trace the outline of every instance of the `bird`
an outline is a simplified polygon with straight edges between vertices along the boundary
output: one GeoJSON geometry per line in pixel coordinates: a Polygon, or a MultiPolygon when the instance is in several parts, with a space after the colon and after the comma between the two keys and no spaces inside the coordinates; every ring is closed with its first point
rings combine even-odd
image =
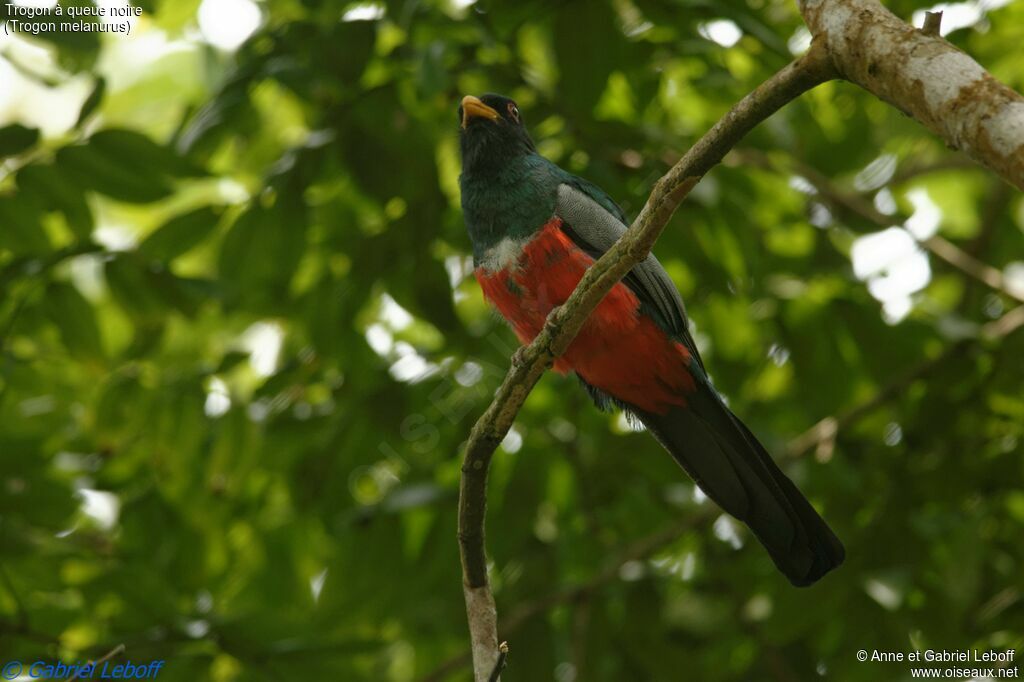
{"type": "MultiPolygon", "coordinates": [[[[846,552],[836,535],[714,388],[689,330],[687,314],[680,293],[657,258],[651,253],[618,282],[598,305],[564,353],[553,361],[553,370],[563,374],[574,373],[600,409],[619,408],[643,424],[707,496],[729,514],[747,525],[791,584],[801,587],[811,585],[843,562],[846,552]]],[[[515,101],[499,94],[463,97],[457,111],[462,169],[459,179],[463,216],[473,250],[474,275],[487,301],[505,319],[524,346],[540,333],[550,312],[568,299],[587,269],[627,231],[626,215],[600,187],[563,169],[538,153],[515,101]]]]}

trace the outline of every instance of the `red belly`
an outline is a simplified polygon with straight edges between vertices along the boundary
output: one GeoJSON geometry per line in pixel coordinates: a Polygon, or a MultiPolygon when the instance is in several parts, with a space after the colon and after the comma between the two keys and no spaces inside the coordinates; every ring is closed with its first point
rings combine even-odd
{"type": "MultiPolygon", "coordinates": [[[[585,381],[618,399],[649,412],[663,414],[673,405],[686,405],[685,394],[694,391],[694,382],[687,368],[691,359],[686,347],[672,339],[649,317],[641,314],[638,297],[626,286],[619,282],[596,308],[563,356],[555,360],[554,369],[562,373],[575,370],[585,381]]],[[[529,343],[540,332],[550,311],[567,300],[594,259],[582,250],[560,229],[561,221],[553,218],[524,248],[516,264],[494,273],[478,267],[475,274],[485,296],[509,322],[522,343],[529,343]]]]}

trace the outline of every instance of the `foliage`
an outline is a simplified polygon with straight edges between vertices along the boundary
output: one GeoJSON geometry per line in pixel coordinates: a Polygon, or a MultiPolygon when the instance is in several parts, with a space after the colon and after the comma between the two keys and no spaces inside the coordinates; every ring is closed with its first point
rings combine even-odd
{"type": "MultiPolygon", "coordinates": [[[[0,70],[67,94],[68,122],[40,134],[36,108],[0,108],[0,381],[0,652],[7,658],[93,659],[123,642],[132,661],[165,658],[161,680],[417,680],[468,650],[454,526],[461,444],[504,373],[515,339],[485,307],[474,281],[459,206],[455,108],[461,94],[495,91],[515,97],[544,155],[601,185],[634,216],[657,178],[727,107],[788,61],[804,35],[791,1],[602,0],[550,3],[389,0],[379,5],[280,0],[261,5],[263,24],[235,53],[213,49],[195,36],[197,3],[150,0],[132,37],[58,34],[33,39],[50,53],[45,74],[25,67],[18,44],[8,42],[0,70]]],[[[790,472],[847,544],[847,564],[815,588],[796,591],[777,573],[758,543],[717,515],[651,438],[592,408],[573,379],[549,375],[534,392],[492,467],[488,530],[501,628],[512,628],[508,680],[700,680],[909,679],[905,666],[857,663],[857,649],[1020,648],[1023,547],[1024,332],[988,340],[979,330],[1016,303],[933,257],[921,289],[898,296],[900,263],[887,263],[891,277],[853,273],[850,250],[878,226],[832,202],[792,169],[807,164],[841,192],[939,226],[940,234],[1020,285],[1024,244],[1024,201],[982,170],[968,166],[901,113],[844,83],[814,90],[759,128],[686,202],[655,249],[688,302],[699,344],[718,387],[774,452],[820,419],[869,403],[829,442],[790,463],[790,472]]],[[[1019,92],[1024,85],[1019,49],[1024,3],[1009,3],[948,36],[1019,92]]],[[[923,4],[899,0],[889,7],[907,18],[923,4]]],[[[457,660],[446,675],[467,678],[457,660]]]]}

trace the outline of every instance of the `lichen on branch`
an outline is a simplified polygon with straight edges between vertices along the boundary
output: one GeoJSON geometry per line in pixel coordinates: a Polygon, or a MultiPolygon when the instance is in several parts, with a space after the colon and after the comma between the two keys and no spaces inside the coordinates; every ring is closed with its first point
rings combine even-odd
{"type": "Polygon", "coordinates": [[[1024,97],[994,78],[972,58],[929,30],[917,29],[898,18],[875,0],[798,0],[799,9],[813,36],[823,41],[834,64],[840,75],[908,114],[939,136],[950,146],[963,151],[1020,189],[1024,189],[1024,97]]]}

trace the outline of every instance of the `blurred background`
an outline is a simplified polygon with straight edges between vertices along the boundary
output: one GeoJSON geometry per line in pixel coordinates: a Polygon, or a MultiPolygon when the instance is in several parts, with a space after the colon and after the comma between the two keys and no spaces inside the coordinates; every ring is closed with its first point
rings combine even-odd
{"type": "MultiPolygon", "coordinates": [[[[455,529],[461,445],[504,374],[515,338],[487,309],[476,286],[459,206],[456,108],[462,94],[495,91],[515,97],[543,155],[599,184],[634,217],[657,178],[738,99],[809,45],[792,0],[590,0],[577,2],[144,0],[127,33],[0,35],[0,653],[3,659],[94,660],[123,642],[132,661],[167,659],[160,680],[469,680],[467,637],[455,529]]],[[[621,415],[597,412],[573,379],[547,375],[539,384],[494,459],[487,543],[502,635],[513,647],[505,680],[807,680],[909,680],[906,665],[857,663],[857,649],[1021,648],[1024,629],[1024,395],[1024,205],[1020,194],[946,147],[901,113],[844,82],[820,86],[758,128],[694,190],[654,249],[688,302],[697,341],[717,385],[826,517],[847,546],[847,564],[810,590],[792,589],[747,531],[721,516],[647,434],[633,432],[621,415]]],[[[943,32],[1012,88],[1024,90],[1024,1],[972,0],[944,5],[943,32]]],[[[888,7],[920,26],[926,3],[898,0],[888,7]]]]}

